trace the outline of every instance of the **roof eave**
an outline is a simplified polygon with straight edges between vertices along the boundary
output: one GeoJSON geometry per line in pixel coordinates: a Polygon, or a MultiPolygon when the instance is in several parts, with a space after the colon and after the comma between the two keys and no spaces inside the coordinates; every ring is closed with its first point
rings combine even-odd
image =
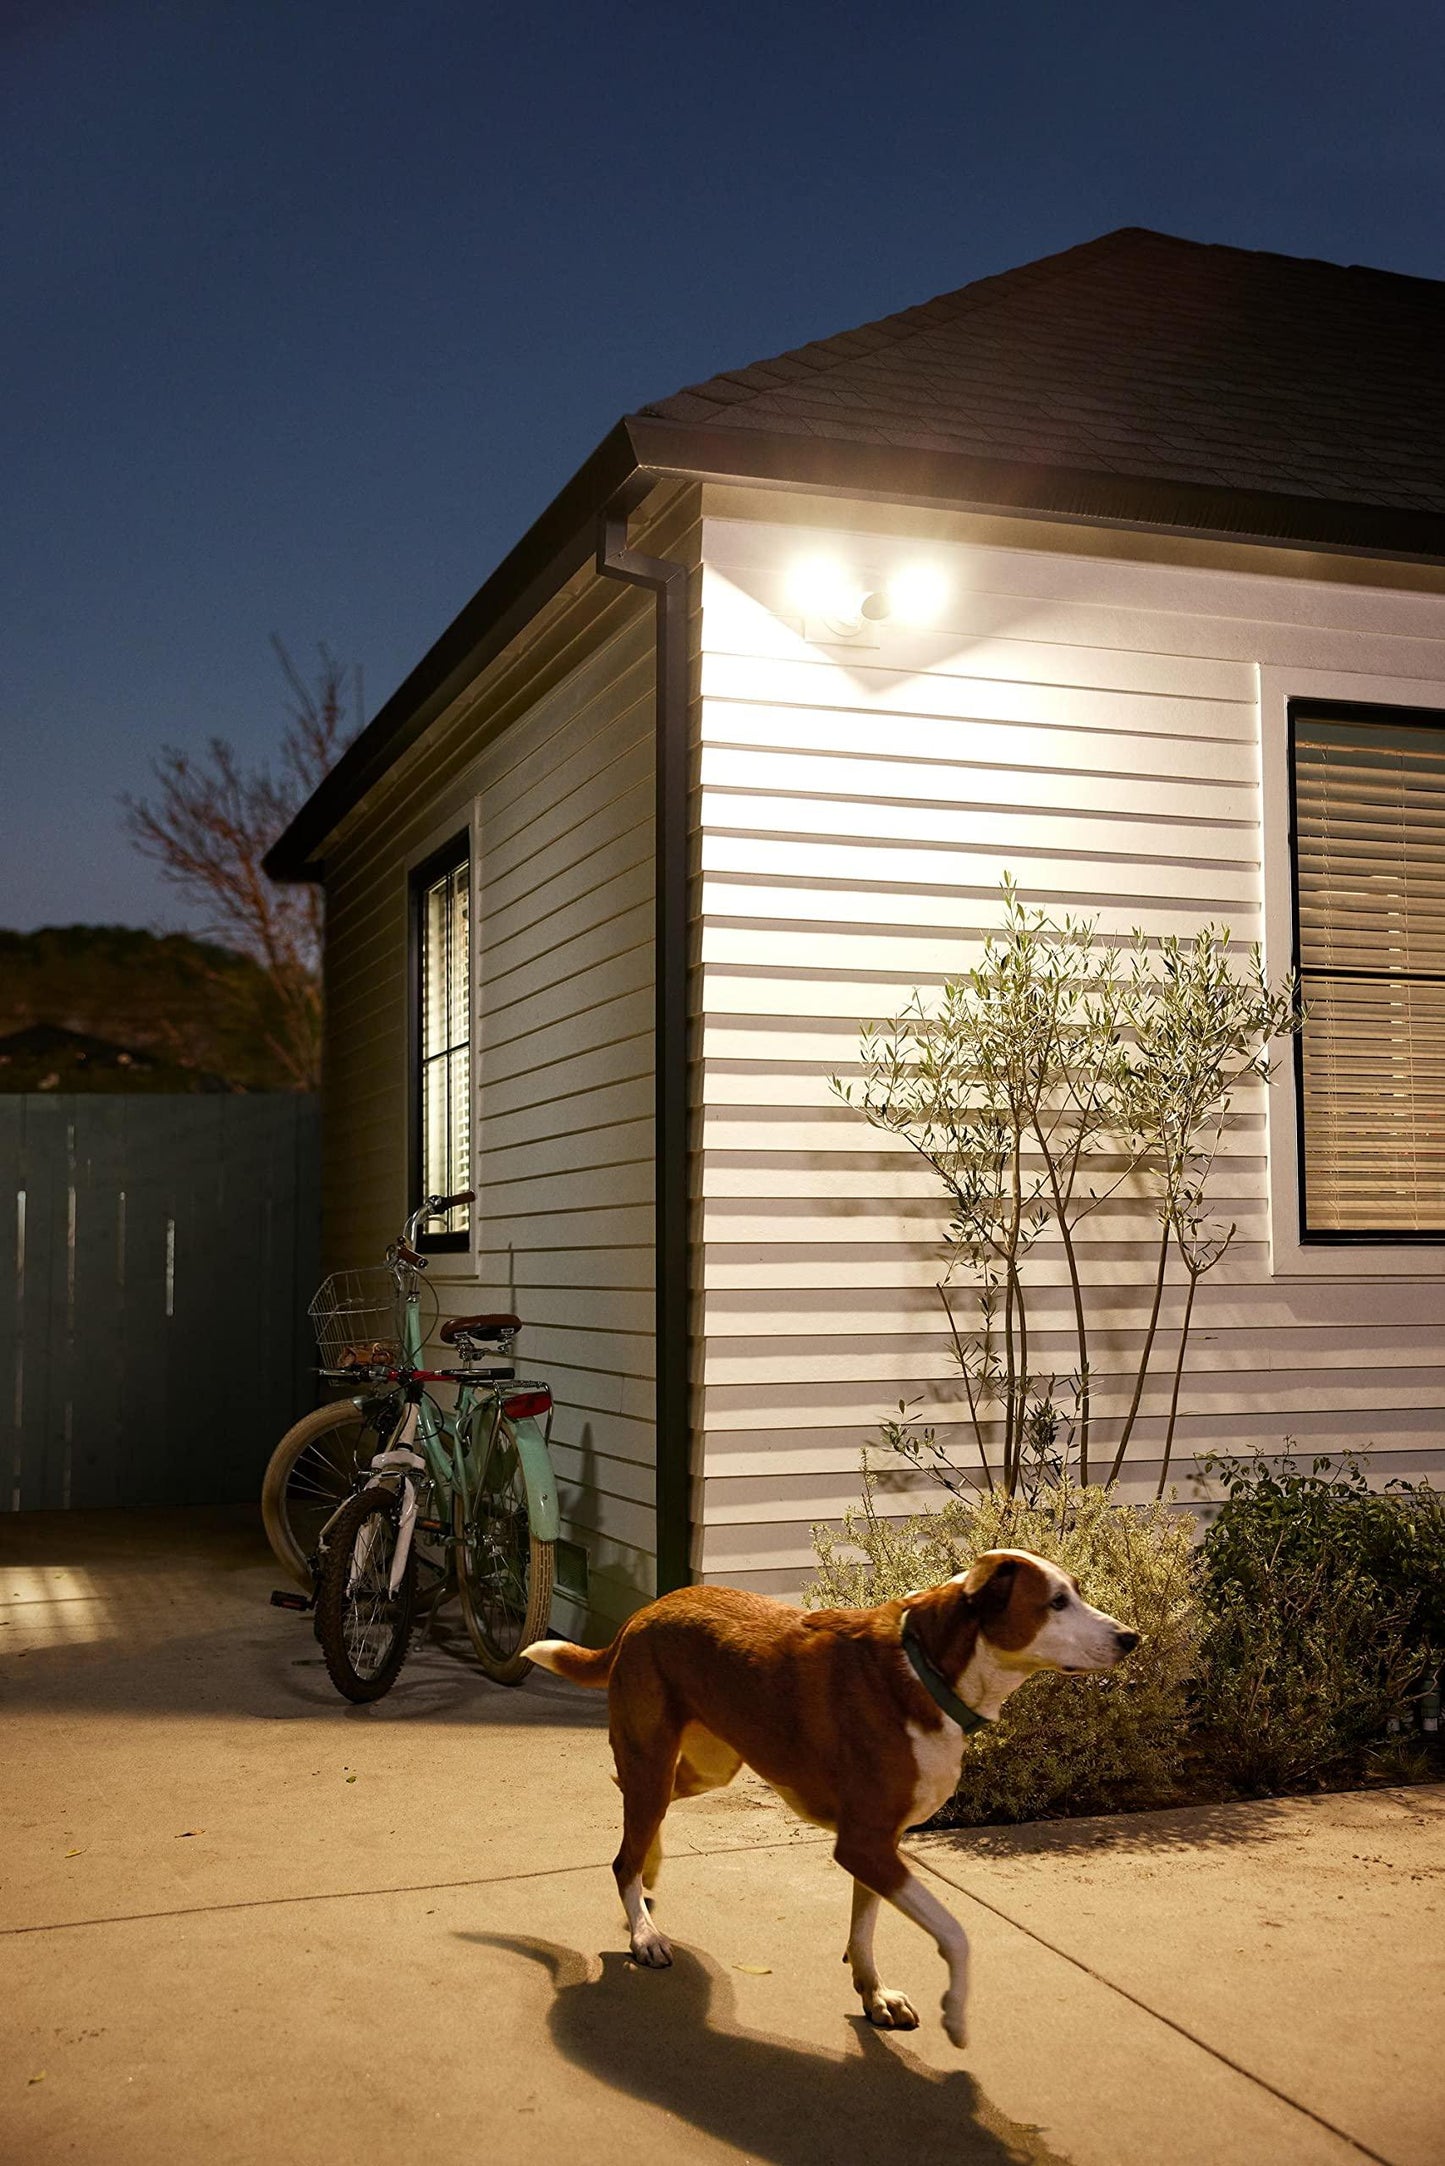
{"type": "Polygon", "coordinates": [[[682,474],[696,480],[771,482],[779,487],[923,504],[939,508],[1173,533],[1190,538],[1251,542],[1425,563],[1445,563],[1445,515],[1345,501],[1026,463],[846,439],[787,435],[638,416],[630,425],[639,460],[655,478],[682,474]]]}
{"type": "Polygon", "coordinates": [[[661,478],[763,483],[787,489],[991,514],[1434,564],[1445,564],[1445,517],[1435,513],[975,457],[951,452],[668,421],[643,414],[622,419],[531,527],[296,814],[263,863],[278,881],[319,878],[321,846],[355,804],[424,733],[436,717],[595,553],[597,520],[606,511],[631,510],[661,478]]]}

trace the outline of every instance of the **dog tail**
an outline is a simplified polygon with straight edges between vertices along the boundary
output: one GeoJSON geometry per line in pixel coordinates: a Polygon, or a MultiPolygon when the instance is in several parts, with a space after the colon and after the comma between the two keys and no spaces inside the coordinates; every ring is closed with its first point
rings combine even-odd
{"type": "Polygon", "coordinates": [[[567,1641],[551,1639],[534,1642],[522,1651],[525,1658],[575,1684],[601,1689],[607,1685],[620,1643],[620,1635],[606,1647],[598,1650],[589,1650],[567,1641]]]}

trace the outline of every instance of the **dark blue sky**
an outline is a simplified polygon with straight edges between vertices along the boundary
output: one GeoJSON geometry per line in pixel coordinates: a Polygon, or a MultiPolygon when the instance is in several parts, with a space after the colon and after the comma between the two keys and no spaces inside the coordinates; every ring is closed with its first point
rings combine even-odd
{"type": "Polygon", "coordinates": [[[258,754],[275,739],[283,709],[270,632],[306,661],[319,639],[363,667],[372,712],[619,414],[697,377],[836,330],[1122,224],[1445,277],[1445,46],[1435,12],[1414,0],[1310,5],[907,5],[461,5],[452,0],[0,1],[0,290],[3,299],[0,713],[0,926],[87,920],[182,924],[179,906],[118,835],[116,795],[143,787],[152,750],[225,732],[258,754]]]}

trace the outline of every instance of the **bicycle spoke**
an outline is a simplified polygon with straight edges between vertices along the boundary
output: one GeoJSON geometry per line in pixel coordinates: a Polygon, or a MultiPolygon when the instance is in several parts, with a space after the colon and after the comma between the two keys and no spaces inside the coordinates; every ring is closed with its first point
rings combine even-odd
{"type": "Polygon", "coordinates": [[[357,1535],[351,1560],[344,1623],[344,1635],[348,1656],[359,1678],[373,1678],[389,1658],[398,1621],[395,1600],[390,1591],[390,1574],[395,1552],[395,1530],[375,1515],[367,1520],[357,1535]]]}
{"type": "Polygon", "coordinates": [[[466,1569],[473,1599],[484,1634],[504,1659],[518,1651],[527,1616],[530,1533],[524,1475],[515,1453],[508,1451],[484,1470],[483,1483],[474,1503],[466,1535],[466,1569]]]}
{"type": "Polygon", "coordinates": [[[312,1555],[325,1523],[353,1489],[358,1473],[377,1447],[376,1433],[368,1424],[342,1416],[334,1430],[308,1444],[298,1456],[286,1479],[284,1509],[302,1556],[312,1555]]]}

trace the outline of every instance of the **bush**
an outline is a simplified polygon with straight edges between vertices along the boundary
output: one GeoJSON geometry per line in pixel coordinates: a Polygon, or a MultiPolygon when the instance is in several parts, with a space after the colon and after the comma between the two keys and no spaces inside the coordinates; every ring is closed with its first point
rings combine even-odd
{"type": "Polygon", "coordinates": [[[1390,1720],[1406,1716],[1412,1694],[1445,1653],[1445,1500],[1427,1486],[1395,1483],[1373,1492],[1359,1461],[1317,1459],[1306,1473],[1290,1458],[1277,1465],[1215,1458],[1204,1464],[1225,1481],[1226,1500],[1202,1547],[1202,1592],[1209,1619],[1200,1644],[1196,1700],[1202,1742],[1212,1764],[1237,1787],[1266,1794],[1357,1772],[1367,1748],[1384,1737],[1390,1720]]]}
{"type": "Polygon", "coordinates": [[[953,1576],[984,1550],[1001,1547],[1029,1548],[1075,1574],[1085,1597],[1143,1633],[1142,1644],[1115,1675],[1097,1678],[1039,1677],[1011,1697],[995,1729],[971,1739],[965,1752],[959,1789],[941,1817],[953,1825],[1157,1806],[1177,1801],[1190,1724],[1188,1681],[1200,1626],[1190,1520],[1158,1503],[1142,1507],[1122,1503],[1104,1489],[1059,1482],[1038,1489],[1031,1501],[994,1494],[951,1496],[939,1509],[905,1521],[884,1520],[877,1511],[876,1478],[865,1457],[862,1504],[846,1516],[841,1546],[825,1527],[813,1529],[820,1571],[808,1594],[809,1607],[870,1606],[953,1576]]]}

